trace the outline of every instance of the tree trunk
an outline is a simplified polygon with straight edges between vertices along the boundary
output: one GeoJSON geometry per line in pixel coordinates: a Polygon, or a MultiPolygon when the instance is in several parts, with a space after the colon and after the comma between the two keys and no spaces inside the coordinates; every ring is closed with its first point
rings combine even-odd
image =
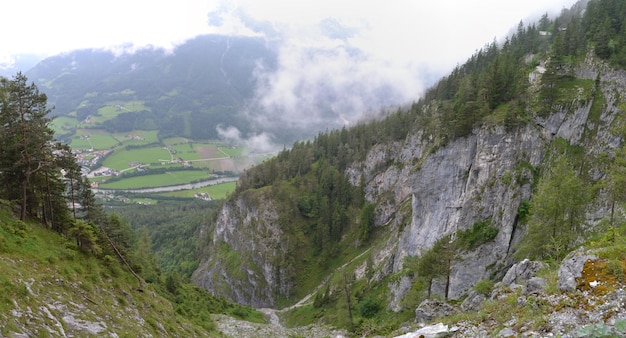
{"type": "Polygon", "coordinates": [[[122,262],[129,270],[138,281],[139,283],[139,291],[143,291],[144,285],[144,283],[140,276],[135,272],[117,248],[113,242],[104,230],[100,229],[109,243],[115,252],[122,262]]]}
{"type": "Polygon", "coordinates": [[[445,293],[445,300],[448,300],[449,290],[450,283],[451,267],[451,261],[449,258],[448,262],[448,266],[446,274],[446,278],[445,293]]]}
{"type": "Polygon", "coordinates": [[[351,326],[353,326],[353,319],[351,305],[351,297],[346,275],[345,270],[344,272],[344,286],[346,297],[348,311],[350,323],[351,326]]]}
{"type": "Polygon", "coordinates": [[[72,206],[73,216],[74,220],[76,220],[76,215],[75,198],[74,185],[73,178],[70,177],[70,193],[72,206]]]}
{"type": "Polygon", "coordinates": [[[22,183],[22,195],[20,219],[21,221],[25,221],[26,217],[27,206],[28,186],[30,174],[29,176],[28,174],[22,183]]]}
{"type": "MultiPolygon", "coordinates": [[[[50,216],[50,228],[55,229],[54,208],[52,204],[52,196],[50,188],[49,178],[48,171],[46,171],[46,177],[45,175],[46,180],[47,192],[48,192],[47,197],[47,202],[48,204],[50,216]]],[[[43,201],[45,205],[46,201],[43,201]]]]}

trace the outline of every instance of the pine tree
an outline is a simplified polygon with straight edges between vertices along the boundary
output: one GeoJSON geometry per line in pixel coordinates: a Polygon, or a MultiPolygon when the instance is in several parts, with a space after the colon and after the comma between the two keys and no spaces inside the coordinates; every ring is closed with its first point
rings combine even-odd
{"type": "Polygon", "coordinates": [[[3,128],[2,141],[4,153],[2,160],[4,186],[9,199],[19,200],[21,206],[20,219],[24,220],[29,215],[34,215],[39,210],[36,192],[46,190],[41,186],[45,180],[36,180],[36,174],[44,173],[46,168],[53,168],[54,132],[48,125],[51,120],[45,116],[51,111],[47,108],[47,96],[41,93],[34,84],[27,84],[27,78],[19,72],[12,80],[3,81],[2,122],[3,128]]]}
{"type": "Polygon", "coordinates": [[[589,197],[588,188],[563,155],[556,160],[548,174],[540,181],[535,194],[531,202],[531,216],[528,227],[528,233],[520,245],[517,255],[521,258],[527,257],[533,259],[544,258],[560,258],[571,249],[576,240],[582,235],[582,228],[584,220],[585,207],[589,197]]]}

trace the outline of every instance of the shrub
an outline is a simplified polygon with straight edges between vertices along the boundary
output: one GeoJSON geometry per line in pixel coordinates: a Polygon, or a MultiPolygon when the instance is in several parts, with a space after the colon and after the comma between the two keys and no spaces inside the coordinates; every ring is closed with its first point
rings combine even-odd
{"type": "Polygon", "coordinates": [[[458,248],[465,250],[471,250],[475,249],[481,245],[488,242],[492,240],[496,237],[498,233],[498,229],[491,225],[490,221],[482,221],[476,223],[469,229],[462,231],[458,232],[457,242],[458,248]]]}
{"type": "Polygon", "coordinates": [[[525,199],[524,198],[521,202],[520,206],[518,208],[518,222],[522,224],[526,223],[528,221],[528,217],[530,213],[530,204],[529,200],[525,199]]]}
{"type": "Polygon", "coordinates": [[[478,281],[474,287],[474,290],[479,293],[486,296],[490,296],[489,295],[493,289],[494,285],[493,281],[492,281],[488,279],[484,279],[479,281],[478,281]]]}
{"type": "Polygon", "coordinates": [[[371,318],[375,316],[380,310],[381,306],[379,302],[373,299],[369,298],[367,298],[359,303],[358,307],[358,311],[361,316],[365,318],[371,318]]]}

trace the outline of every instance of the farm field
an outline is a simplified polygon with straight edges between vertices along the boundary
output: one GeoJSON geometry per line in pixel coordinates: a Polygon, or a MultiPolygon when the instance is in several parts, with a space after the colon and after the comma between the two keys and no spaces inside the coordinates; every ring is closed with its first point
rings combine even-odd
{"type": "Polygon", "coordinates": [[[57,136],[66,135],[72,133],[79,124],[78,120],[76,118],[65,116],[60,117],[55,117],[51,124],[51,126],[57,136]]]}
{"type": "MultiPolygon", "coordinates": [[[[99,183],[99,188],[115,190],[150,188],[187,184],[191,182],[209,179],[209,174],[230,175],[238,173],[255,164],[255,160],[245,155],[245,148],[228,145],[216,140],[195,140],[177,136],[160,139],[158,130],[134,130],[127,132],[111,132],[103,127],[105,124],[110,128],[107,121],[115,120],[118,115],[129,112],[150,111],[144,101],[111,101],[104,104],[88,117],[80,122],[76,117],[76,113],[54,119],[52,126],[58,135],[63,135],[76,154],[77,158],[82,165],[91,170],[101,169],[97,176],[91,175],[90,180],[99,183]],[[112,176],[125,173],[135,173],[127,177],[118,176],[111,182],[107,182],[112,176]],[[139,165],[148,172],[141,176],[136,169],[139,165]],[[181,170],[183,166],[195,170],[181,170]]],[[[197,189],[163,193],[154,196],[193,198],[196,193],[207,193],[214,199],[224,198],[235,189],[235,183],[231,182],[197,189]]]]}
{"type": "Polygon", "coordinates": [[[131,177],[117,181],[101,183],[99,187],[105,189],[132,189],[149,188],[184,184],[196,181],[208,179],[210,178],[208,172],[201,170],[181,170],[177,171],[172,171],[164,173],[131,177]]]}
{"type": "Polygon", "coordinates": [[[86,149],[103,150],[110,149],[120,144],[120,141],[115,138],[112,134],[104,130],[100,129],[77,129],[76,132],[72,138],[72,141],[70,145],[73,149],[86,149]]]}
{"type": "Polygon", "coordinates": [[[124,170],[136,166],[136,164],[147,164],[171,161],[170,153],[162,147],[158,146],[151,146],[153,147],[141,148],[136,148],[128,150],[121,147],[116,148],[113,153],[107,157],[103,163],[103,166],[119,170],[124,170]]]}
{"type": "Polygon", "coordinates": [[[208,193],[212,199],[224,199],[231,193],[235,190],[236,186],[236,182],[230,182],[226,183],[223,183],[201,188],[196,189],[184,190],[155,194],[155,196],[174,197],[193,198],[195,194],[204,193],[208,193]]]}
{"type": "Polygon", "coordinates": [[[183,144],[178,144],[170,146],[170,149],[174,155],[172,155],[176,158],[180,157],[182,159],[186,161],[203,159],[197,152],[194,148],[194,143],[185,143],[183,144]]]}
{"type": "Polygon", "coordinates": [[[89,119],[89,123],[97,125],[112,119],[118,115],[124,113],[145,110],[150,109],[146,107],[142,101],[117,101],[115,102],[110,102],[105,106],[98,109],[98,114],[93,116],[89,119]]]}
{"type": "Polygon", "coordinates": [[[124,146],[131,145],[144,145],[156,143],[159,143],[158,134],[158,130],[148,130],[150,131],[142,130],[135,130],[128,133],[116,133],[112,134],[113,137],[123,143],[124,146]]]}

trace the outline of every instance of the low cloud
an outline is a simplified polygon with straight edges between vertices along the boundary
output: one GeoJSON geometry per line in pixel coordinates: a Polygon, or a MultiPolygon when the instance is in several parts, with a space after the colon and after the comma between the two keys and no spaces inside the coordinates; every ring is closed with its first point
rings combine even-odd
{"type": "Polygon", "coordinates": [[[367,3],[348,1],[339,3],[328,0],[292,3],[275,0],[261,2],[249,0],[222,1],[221,6],[209,16],[209,24],[214,26],[215,32],[263,36],[269,46],[275,46],[278,57],[277,67],[270,69],[259,67],[256,72],[257,88],[254,97],[241,112],[250,121],[254,122],[253,130],[261,130],[285,141],[312,137],[320,131],[352,125],[361,119],[383,109],[389,109],[418,100],[426,89],[481,47],[495,38],[501,38],[522,19],[535,15],[539,8],[549,6],[546,10],[576,0],[553,0],[548,4],[541,0],[532,0],[505,2],[494,0],[480,0],[480,4],[457,0],[423,3],[367,3]]]}
{"type": "Polygon", "coordinates": [[[246,135],[242,135],[241,131],[235,127],[231,126],[225,126],[219,125],[216,129],[220,138],[225,142],[231,143],[231,144],[244,146],[249,155],[263,155],[275,153],[281,150],[283,148],[276,143],[275,143],[272,135],[264,132],[258,133],[251,133],[246,135]]]}
{"type": "Polygon", "coordinates": [[[297,32],[291,27],[272,27],[272,32],[264,32],[273,45],[277,45],[278,67],[270,70],[259,66],[255,74],[257,86],[254,98],[248,103],[242,113],[260,129],[290,141],[314,136],[318,131],[352,125],[362,119],[364,115],[383,108],[403,104],[417,99],[429,83],[426,68],[416,62],[385,59],[363,50],[352,42],[359,39],[358,28],[343,25],[335,20],[327,19],[307,27],[298,27],[297,32]]]}

